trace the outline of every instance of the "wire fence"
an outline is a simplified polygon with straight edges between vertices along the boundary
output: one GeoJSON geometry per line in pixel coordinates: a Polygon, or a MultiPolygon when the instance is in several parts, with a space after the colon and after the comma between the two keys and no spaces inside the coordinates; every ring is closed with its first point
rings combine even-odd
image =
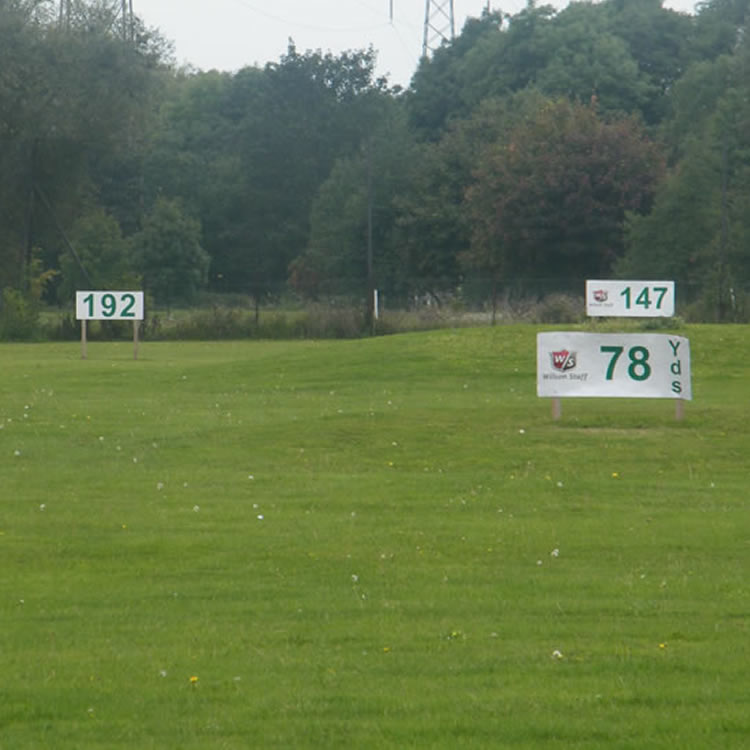
{"type": "MultiPolygon", "coordinates": [[[[484,279],[469,279],[451,288],[439,283],[423,283],[418,291],[373,290],[370,298],[364,284],[343,280],[314,295],[302,295],[286,284],[232,292],[205,291],[188,302],[170,305],[159,304],[147,294],[146,314],[141,326],[144,339],[317,338],[347,338],[436,328],[524,323],[549,324],[579,324],[586,321],[584,278],[559,279],[529,278],[494,284],[484,279]]],[[[0,340],[28,340],[39,339],[72,340],[81,335],[73,304],[36,309],[18,294],[6,294],[0,301],[0,340]]],[[[750,289],[747,285],[721,287],[677,280],[674,324],[685,322],[747,322],[750,318],[750,289]]],[[[92,322],[88,333],[92,340],[127,338],[133,334],[130,325],[116,321],[92,322]]]]}
{"type": "MultiPolygon", "coordinates": [[[[584,314],[586,279],[578,277],[560,278],[529,277],[494,282],[487,278],[475,277],[462,279],[459,283],[448,284],[445,279],[422,279],[419,284],[404,289],[396,285],[381,287],[375,285],[372,306],[382,313],[433,311],[495,314],[502,316],[527,318],[529,311],[545,304],[584,314]]],[[[204,293],[194,302],[196,306],[222,306],[251,307],[259,310],[300,309],[310,305],[323,305],[335,309],[349,306],[367,308],[369,290],[365,280],[347,279],[332,279],[318,286],[314,293],[302,294],[287,284],[266,285],[257,289],[236,288],[230,293],[218,291],[204,293]]],[[[750,295],[750,281],[733,285],[725,284],[723,289],[704,280],[676,280],[676,315],[688,319],[711,321],[721,299],[727,310],[739,314],[746,298],[750,295]]]]}

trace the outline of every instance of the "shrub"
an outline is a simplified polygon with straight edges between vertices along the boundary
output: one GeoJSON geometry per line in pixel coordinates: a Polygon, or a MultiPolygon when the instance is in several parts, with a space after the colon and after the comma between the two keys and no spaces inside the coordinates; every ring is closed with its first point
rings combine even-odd
{"type": "Polygon", "coordinates": [[[176,321],[174,325],[168,328],[166,326],[160,329],[162,338],[193,340],[220,340],[239,339],[251,337],[253,324],[246,312],[235,308],[221,308],[216,306],[208,310],[200,310],[176,321]]]}
{"type": "Polygon", "coordinates": [[[37,338],[40,333],[40,322],[41,298],[48,283],[57,275],[57,271],[51,270],[42,270],[42,262],[34,255],[26,267],[24,273],[24,280],[25,292],[11,287],[6,287],[0,296],[0,339],[9,340],[23,340],[37,338]]]}
{"type": "Polygon", "coordinates": [[[724,300],[723,309],[724,319],[720,321],[718,293],[716,287],[709,287],[698,300],[684,308],[685,319],[689,322],[730,322],[741,323],[750,321],[750,306],[748,302],[748,296],[742,289],[730,288],[728,292],[728,299],[724,300]]]}
{"type": "Polygon", "coordinates": [[[532,323],[573,324],[582,322],[586,316],[582,298],[561,294],[551,294],[543,299],[531,312],[532,323]]]}
{"type": "Polygon", "coordinates": [[[39,332],[39,304],[36,300],[16,289],[6,287],[2,293],[2,302],[0,306],[0,339],[7,340],[27,340],[36,337],[39,332]]]}
{"type": "Polygon", "coordinates": [[[345,339],[362,337],[364,331],[364,322],[363,311],[352,307],[332,307],[320,305],[313,305],[306,309],[299,323],[300,334],[306,338],[328,338],[345,339]]]}
{"type": "Polygon", "coordinates": [[[60,316],[52,323],[44,327],[46,337],[52,340],[65,341],[69,341],[74,340],[80,337],[80,323],[75,318],[73,314],[67,313],[60,316]]]}

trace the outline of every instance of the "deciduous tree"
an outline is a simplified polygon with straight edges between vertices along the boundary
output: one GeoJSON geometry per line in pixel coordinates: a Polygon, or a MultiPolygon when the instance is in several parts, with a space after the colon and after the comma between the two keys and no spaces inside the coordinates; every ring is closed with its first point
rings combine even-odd
{"type": "Polygon", "coordinates": [[[199,222],[185,213],[177,200],[161,198],[156,201],[152,212],[145,218],[143,228],[133,239],[137,269],[142,275],[145,289],[154,295],[157,301],[169,305],[179,301],[189,302],[206,283],[209,257],[200,245],[201,231],[199,222]]]}
{"type": "Polygon", "coordinates": [[[607,121],[599,117],[595,105],[572,104],[566,100],[549,100],[524,122],[509,133],[507,139],[494,145],[486,154],[467,196],[467,205],[473,224],[471,247],[463,258],[469,267],[481,269],[496,278],[579,278],[607,275],[616,259],[623,253],[623,223],[627,211],[646,211],[650,206],[651,197],[663,174],[662,154],[634,118],[607,121]]]}

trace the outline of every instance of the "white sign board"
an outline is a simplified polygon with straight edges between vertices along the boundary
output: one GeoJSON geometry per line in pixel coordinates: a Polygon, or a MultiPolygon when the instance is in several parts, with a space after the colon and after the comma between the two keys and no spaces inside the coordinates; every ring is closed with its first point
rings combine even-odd
{"type": "Polygon", "coordinates": [[[612,281],[586,280],[586,311],[588,316],[637,317],[673,317],[675,308],[675,285],[673,281],[612,281]]]}
{"type": "Polygon", "coordinates": [[[144,293],[140,291],[76,291],[76,320],[144,320],[144,293]]]}
{"type": "Polygon", "coordinates": [[[614,397],[692,399],[689,339],[667,334],[608,334],[573,332],[553,332],[537,334],[537,394],[541,397],[614,397]]]}

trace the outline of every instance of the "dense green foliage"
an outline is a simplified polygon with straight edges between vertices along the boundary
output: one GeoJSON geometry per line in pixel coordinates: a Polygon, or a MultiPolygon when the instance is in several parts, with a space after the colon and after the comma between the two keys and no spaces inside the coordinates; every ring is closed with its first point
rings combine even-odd
{"type": "Polygon", "coordinates": [[[92,344],[83,363],[76,343],[0,345],[0,470],[3,480],[0,526],[0,617],[2,621],[0,743],[5,750],[115,750],[379,749],[658,750],[705,748],[745,750],[750,729],[750,698],[747,692],[750,529],[747,478],[750,361],[746,326],[689,326],[695,401],[686,405],[686,421],[676,423],[671,402],[626,399],[565,401],[562,421],[553,423],[548,403],[535,397],[535,328],[524,325],[334,342],[147,343],[134,363],[129,344],[92,344]]]}
{"type": "Polygon", "coordinates": [[[657,150],[636,124],[623,119],[611,124],[600,119],[595,108],[561,100],[548,102],[505,135],[504,141],[485,151],[483,162],[476,171],[465,201],[472,224],[470,249],[466,255],[468,265],[477,267],[499,284],[505,278],[532,278],[540,267],[546,276],[551,278],[607,276],[615,258],[623,256],[622,228],[626,212],[643,210],[662,174],[662,164],[657,150]]]}
{"type": "Polygon", "coordinates": [[[375,49],[343,53],[299,52],[292,42],[280,61],[229,73],[176,69],[162,36],[138,22],[134,38],[122,38],[107,3],[77,2],[71,17],[61,24],[53,0],[0,1],[0,285],[27,295],[27,267],[35,256],[55,275],[47,286],[45,300],[67,303],[80,285],[142,285],[158,304],[191,299],[200,288],[249,295],[257,304],[290,290],[315,300],[341,294],[360,300],[371,287],[404,304],[418,297],[462,299],[520,287],[530,294],[579,287],[584,277],[626,275],[674,278],[705,317],[721,320],[743,317],[750,256],[750,89],[747,0],[712,0],[698,4],[694,16],[663,9],[660,0],[573,2],[561,11],[531,2],[515,16],[494,12],[469,20],[458,37],[421,62],[406,92],[375,76],[375,49]],[[175,239],[175,220],[163,220],[166,205],[180,213],[182,240],[175,239]]]}

